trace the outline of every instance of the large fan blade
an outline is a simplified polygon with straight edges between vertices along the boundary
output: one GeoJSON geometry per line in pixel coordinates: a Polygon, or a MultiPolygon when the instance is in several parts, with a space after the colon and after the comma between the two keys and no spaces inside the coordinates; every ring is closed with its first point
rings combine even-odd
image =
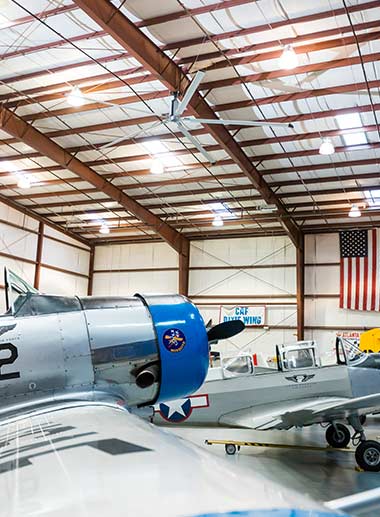
{"type": "Polygon", "coordinates": [[[124,135],[120,137],[109,142],[105,144],[98,149],[102,150],[107,149],[107,148],[115,146],[119,143],[130,138],[128,135],[124,135]]]}
{"type": "Polygon", "coordinates": [[[205,74],[204,72],[200,71],[198,71],[194,78],[189,85],[184,95],[182,100],[178,105],[175,115],[175,116],[179,116],[184,112],[202,80],[205,74]]]}
{"type": "Polygon", "coordinates": [[[183,134],[206,159],[213,165],[216,161],[203,147],[197,139],[193,137],[184,125],[179,122],[177,122],[178,126],[180,130],[183,134]]]}
{"type": "Polygon", "coordinates": [[[142,134],[146,133],[153,129],[162,123],[161,119],[159,121],[155,123],[151,126],[148,128],[139,130],[138,132],[131,136],[125,135],[124,135],[113,140],[107,143],[100,147],[99,146],[99,150],[103,150],[110,147],[116,146],[117,144],[126,140],[132,140],[138,137],[142,134]]]}
{"type": "Polygon", "coordinates": [[[244,323],[240,320],[233,320],[221,323],[213,327],[207,332],[208,340],[210,342],[219,341],[217,340],[225,339],[229,338],[243,331],[245,327],[244,323]]]}
{"type": "Polygon", "coordinates": [[[278,123],[267,121],[258,121],[236,120],[210,119],[206,119],[191,117],[183,117],[182,120],[186,122],[193,123],[197,123],[210,125],[217,124],[227,125],[248,126],[267,126],[272,127],[276,126],[283,127],[294,128],[293,124],[287,123],[278,123]]]}

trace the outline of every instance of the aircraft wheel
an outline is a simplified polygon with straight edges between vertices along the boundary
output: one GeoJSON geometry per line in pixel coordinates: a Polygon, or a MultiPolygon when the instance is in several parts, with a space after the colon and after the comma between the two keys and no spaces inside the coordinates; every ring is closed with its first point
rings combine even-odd
{"type": "Polygon", "coordinates": [[[355,452],[355,456],[357,463],[364,471],[380,472],[380,443],[376,441],[372,440],[365,440],[360,443],[357,448],[355,452]]]}
{"type": "Polygon", "coordinates": [[[327,429],[325,435],[327,443],[332,447],[337,448],[345,448],[349,443],[351,438],[349,429],[344,425],[339,423],[334,426],[330,424],[327,429]]]}
{"type": "Polygon", "coordinates": [[[361,424],[361,425],[365,425],[367,418],[367,416],[365,415],[360,415],[359,419],[361,424]]]}
{"type": "Polygon", "coordinates": [[[229,455],[235,455],[237,450],[236,445],[229,443],[225,445],[225,452],[229,455]]]}

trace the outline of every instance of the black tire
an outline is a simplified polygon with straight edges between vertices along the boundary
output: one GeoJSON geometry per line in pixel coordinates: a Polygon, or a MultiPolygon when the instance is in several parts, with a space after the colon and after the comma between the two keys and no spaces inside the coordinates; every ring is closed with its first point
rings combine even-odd
{"type": "Polygon", "coordinates": [[[360,415],[359,420],[361,424],[361,425],[365,425],[367,418],[367,416],[365,415],[360,415]]]}
{"type": "Polygon", "coordinates": [[[336,426],[331,425],[327,428],[325,436],[327,442],[331,447],[336,448],[345,448],[350,442],[351,437],[349,429],[344,425],[339,423],[334,425],[336,426]]]}
{"type": "Polygon", "coordinates": [[[367,440],[360,443],[357,448],[355,452],[355,456],[357,464],[365,471],[378,472],[380,471],[380,443],[376,441],[372,440],[367,440]]]}
{"type": "Polygon", "coordinates": [[[225,445],[225,451],[227,455],[235,455],[237,450],[236,445],[229,443],[225,445]]]}

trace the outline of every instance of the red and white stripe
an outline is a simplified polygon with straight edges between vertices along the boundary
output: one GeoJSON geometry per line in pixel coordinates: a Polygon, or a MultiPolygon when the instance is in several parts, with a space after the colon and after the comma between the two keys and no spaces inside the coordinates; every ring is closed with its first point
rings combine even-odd
{"type": "Polygon", "coordinates": [[[380,229],[368,230],[368,257],[341,258],[340,267],[340,307],[343,308],[357,310],[380,311],[380,229]]]}

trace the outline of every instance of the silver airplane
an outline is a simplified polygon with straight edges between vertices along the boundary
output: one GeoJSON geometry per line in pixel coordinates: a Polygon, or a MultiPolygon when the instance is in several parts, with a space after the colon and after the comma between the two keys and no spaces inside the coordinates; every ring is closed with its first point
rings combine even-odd
{"type": "MultiPolygon", "coordinates": [[[[224,359],[221,366],[210,369],[204,385],[192,396],[156,405],[152,421],[158,425],[168,424],[196,426],[213,426],[247,428],[257,430],[286,429],[308,426],[318,423],[327,425],[326,440],[331,447],[344,448],[351,442],[356,447],[355,455],[358,465],[365,471],[380,471],[380,443],[374,440],[367,440],[363,427],[366,415],[380,411],[380,370],[377,358],[362,356],[350,361],[342,342],[338,340],[336,349],[337,365],[322,366],[315,343],[311,341],[276,347],[277,368],[255,367],[250,355],[224,359]],[[343,422],[348,423],[354,430],[353,435],[343,422]]],[[[236,448],[226,446],[226,452],[233,455],[236,448]]]]}
{"type": "Polygon", "coordinates": [[[345,508],[339,502],[329,508],[302,495],[287,490],[260,476],[243,475],[243,471],[137,417],[130,410],[190,395],[202,385],[208,369],[209,341],[230,336],[242,330],[241,326],[223,325],[207,330],[197,308],[183,296],[77,297],[41,295],[15,274],[6,271],[7,312],[0,319],[0,486],[2,515],[8,517],[33,516],[66,517],[101,516],[164,517],[224,515],[294,517],[329,517],[341,515],[335,508],[345,508]]]}

